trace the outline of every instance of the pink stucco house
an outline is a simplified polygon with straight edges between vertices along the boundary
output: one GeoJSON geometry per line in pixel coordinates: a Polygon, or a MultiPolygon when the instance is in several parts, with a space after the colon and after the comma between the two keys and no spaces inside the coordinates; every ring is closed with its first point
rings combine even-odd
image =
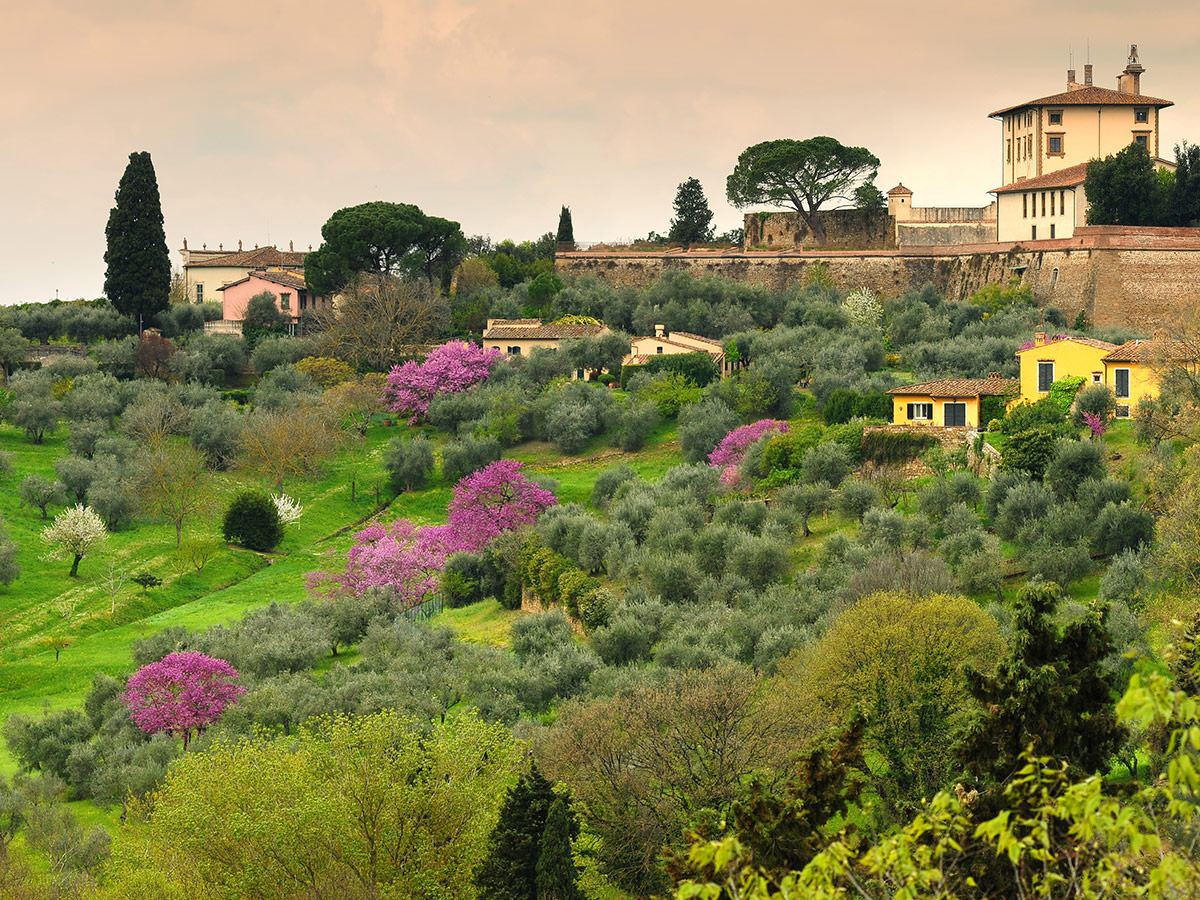
{"type": "Polygon", "coordinates": [[[273,294],[276,298],[276,307],[291,318],[294,326],[305,312],[324,308],[328,302],[323,296],[309,295],[303,275],[283,270],[252,271],[240,279],[217,289],[223,294],[223,321],[228,322],[239,322],[243,319],[247,305],[252,297],[265,292],[273,294]]]}

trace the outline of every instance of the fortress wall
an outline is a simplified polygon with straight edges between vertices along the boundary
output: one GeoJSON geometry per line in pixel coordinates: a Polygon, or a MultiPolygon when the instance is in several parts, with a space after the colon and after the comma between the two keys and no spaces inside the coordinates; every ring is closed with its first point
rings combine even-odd
{"type": "Polygon", "coordinates": [[[1046,247],[995,244],[955,248],[957,253],[932,250],[762,254],[746,253],[574,253],[558,255],[555,268],[566,276],[591,275],[625,287],[643,287],[667,271],[686,271],[695,276],[716,275],[779,290],[808,282],[816,265],[824,266],[836,286],[845,291],[868,287],[885,300],[930,282],[949,299],[962,300],[988,283],[1005,283],[1016,276],[1032,288],[1034,299],[1041,306],[1054,305],[1062,310],[1070,323],[1082,309],[1093,325],[1130,327],[1148,334],[1158,327],[1173,327],[1200,304],[1200,247],[1178,249],[1069,247],[1063,240],[1046,247]]]}

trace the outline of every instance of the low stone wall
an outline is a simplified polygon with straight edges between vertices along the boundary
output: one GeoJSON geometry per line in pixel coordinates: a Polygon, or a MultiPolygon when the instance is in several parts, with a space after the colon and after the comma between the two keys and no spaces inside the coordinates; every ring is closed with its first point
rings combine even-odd
{"type": "Polygon", "coordinates": [[[875,210],[819,210],[815,215],[826,231],[826,239],[823,245],[819,244],[805,220],[797,212],[751,213],[744,215],[744,231],[743,248],[747,250],[758,248],[783,250],[804,247],[822,246],[835,248],[880,249],[894,247],[894,221],[885,209],[875,210]]]}
{"type": "Polygon", "coordinates": [[[972,223],[919,223],[899,222],[896,226],[896,243],[900,249],[917,246],[933,246],[950,247],[956,245],[995,242],[998,228],[994,219],[990,221],[984,220],[972,223]]]}

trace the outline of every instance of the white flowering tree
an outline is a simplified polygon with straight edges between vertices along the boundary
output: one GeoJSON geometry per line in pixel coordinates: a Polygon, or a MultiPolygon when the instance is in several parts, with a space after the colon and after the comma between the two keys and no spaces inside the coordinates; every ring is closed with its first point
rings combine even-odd
{"type": "Polygon", "coordinates": [[[280,493],[272,495],[272,499],[282,524],[286,526],[296,523],[302,516],[304,508],[294,499],[285,494],[280,493]]]}
{"type": "Polygon", "coordinates": [[[847,296],[843,304],[843,308],[852,324],[862,327],[878,328],[883,311],[881,303],[870,289],[865,287],[861,287],[847,296]]]}
{"type": "Polygon", "coordinates": [[[73,561],[69,576],[77,578],[79,563],[84,557],[107,540],[108,532],[100,515],[89,506],[79,504],[58,514],[52,523],[43,530],[41,536],[44,541],[51,546],[50,556],[73,555],[73,561]]]}

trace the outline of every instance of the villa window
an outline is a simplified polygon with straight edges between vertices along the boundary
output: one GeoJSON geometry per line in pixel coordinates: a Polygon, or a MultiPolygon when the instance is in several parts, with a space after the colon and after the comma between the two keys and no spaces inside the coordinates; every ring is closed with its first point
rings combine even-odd
{"type": "Polygon", "coordinates": [[[656,349],[656,354],[660,354],[659,355],[663,354],[664,350],[665,349],[661,346],[657,346],[656,349]]]}
{"type": "Polygon", "coordinates": [[[1062,125],[1062,110],[1051,110],[1048,115],[1048,120],[1050,125],[1062,125]]]}
{"type": "Polygon", "coordinates": [[[1102,372],[1092,372],[1092,384],[1102,384],[1102,372]]]}
{"type": "Polygon", "coordinates": [[[1056,236],[1056,227],[1055,223],[1051,223],[1049,227],[1050,229],[1050,233],[1049,235],[1050,239],[1054,239],[1056,236]]]}
{"type": "Polygon", "coordinates": [[[1052,190],[1050,193],[1050,215],[1053,217],[1055,214],[1055,195],[1052,190]]]}
{"type": "Polygon", "coordinates": [[[201,283],[196,285],[196,303],[200,304],[204,302],[204,285],[201,283]]]}
{"type": "Polygon", "coordinates": [[[1059,205],[1060,213],[1065,214],[1065,191],[1060,189],[1059,196],[1059,205]]]}
{"type": "Polygon", "coordinates": [[[928,421],[933,419],[933,403],[909,403],[907,405],[908,419],[914,421],[928,421]]]}
{"type": "Polygon", "coordinates": [[[291,293],[285,292],[280,294],[280,305],[282,310],[290,310],[290,303],[291,293]]]}
{"type": "Polygon", "coordinates": [[[1022,194],[1023,202],[1023,217],[1028,218],[1028,202],[1029,198],[1028,194],[1022,194]]]}
{"type": "Polygon", "coordinates": [[[1059,156],[1063,155],[1063,140],[1062,136],[1049,136],[1047,153],[1051,156],[1059,156]]]}
{"type": "Polygon", "coordinates": [[[1006,141],[1006,161],[1011,161],[1011,138],[1006,141]]]}
{"type": "Polygon", "coordinates": [[[1143,147],[1148,149],[1148,135],[1144,134],[1139,134],[1134,136],[1134,142],[1143,147]]]}
{"type": "Polygon", "coordinates": [[[1134,109],[1135,121],[1137,123],[1148,123],[1149,110],[1148,107],[1138,107],[1134,109]]]}
{"type": "Polygon", "coordinates": [[[955,403],[945,403],[943,409],[944,427],[965,427],[967,423],[966,416],[966,403],[957,402],[955,403]]]}
{"type": "Polygon", "coordinates": [[[1130,370],[1127,368],[1118,368],[1114,370],[1114,395],[1116,399],[1128,399],[1130,396],[1130,370]]]}
{"type": "MultiPolygon", "coordinates": [[[[1058,279],[1059,271],[1058,267],[1054,267],[1051,272],[1050,285],[1053,288],[1056,284],[1058,279]]],[[[1053,230],[1052,233],[1053,236],[1053,230]]]]}
{"type": "Polygon", "coordinates": [[[1041,194],[1041,216],[1044,217],[1046,216],[1046,192],[1042,191],[1041,194]]]}
{"type": "Polygon", "coordinates": [[[1031,240],[1037,240],[1037,228],[1036,224],[1031,226],[1031,240]]]}
{"type": "Polygon", "coordinates": [[[1054,381],[1054,361],[1039,361],[1037,365],[1037,392],[1044,393],[1048,392],[1054,381]]]}

